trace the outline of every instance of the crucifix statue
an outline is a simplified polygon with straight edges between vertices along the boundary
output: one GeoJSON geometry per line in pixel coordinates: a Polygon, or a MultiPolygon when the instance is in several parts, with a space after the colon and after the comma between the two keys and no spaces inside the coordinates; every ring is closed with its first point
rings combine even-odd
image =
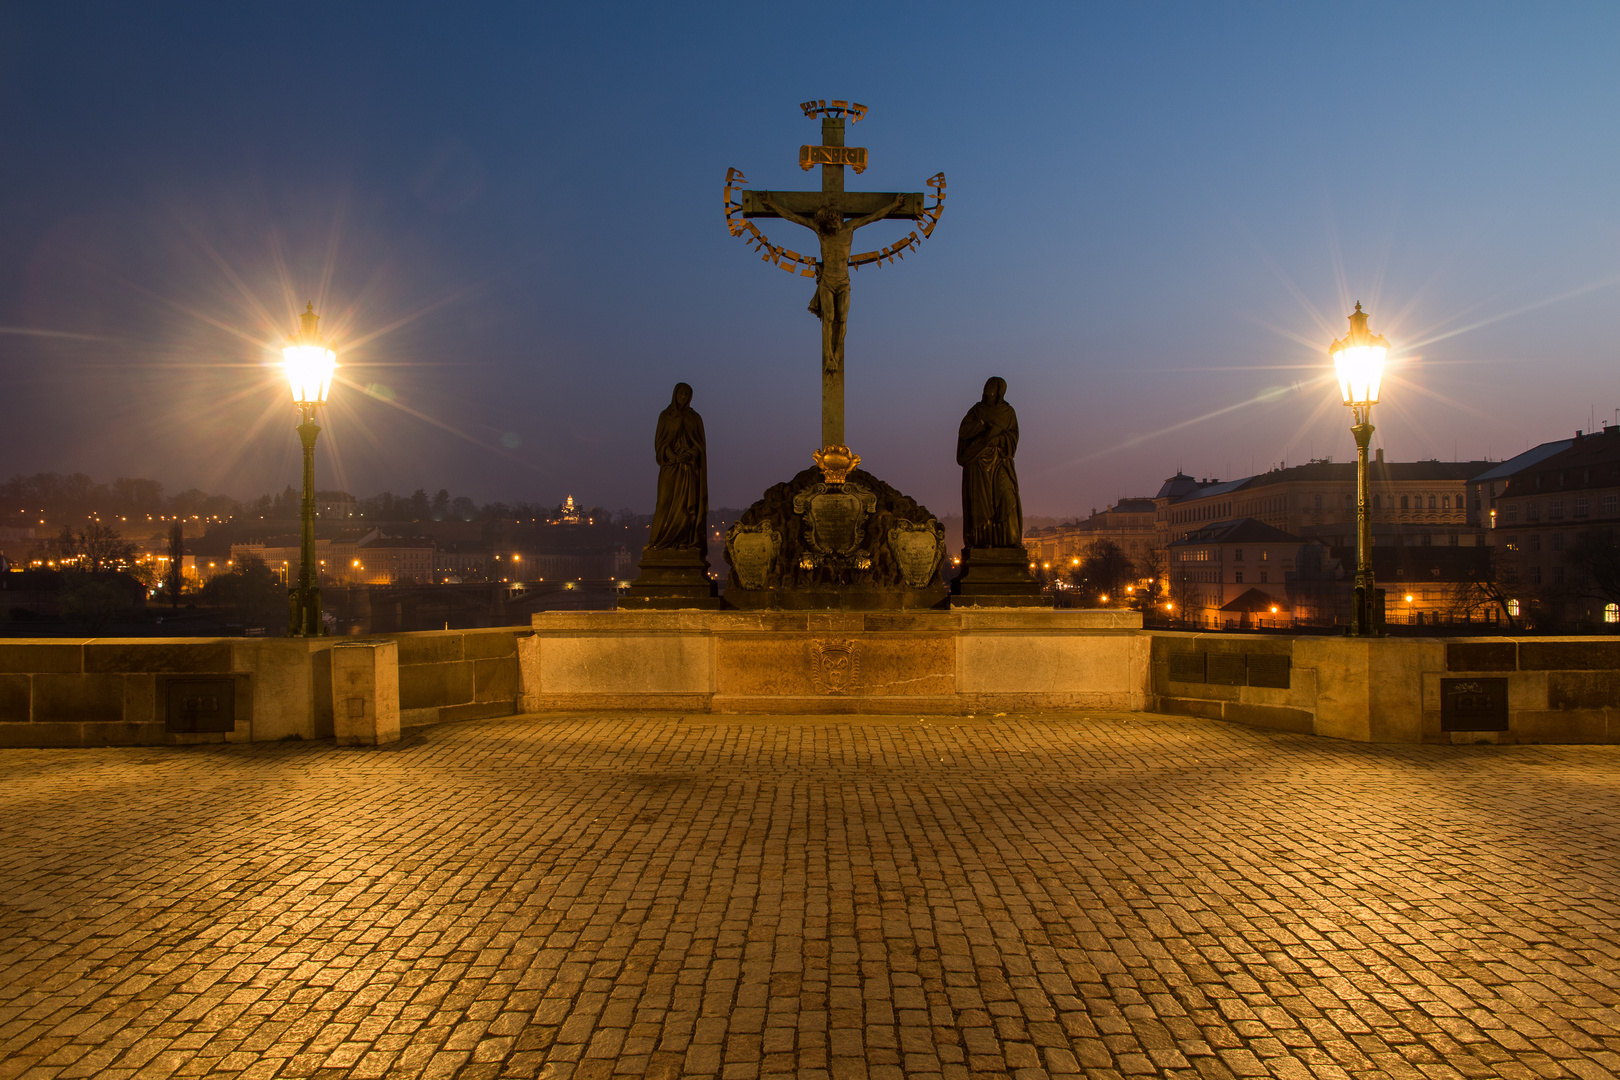
{"type": "Polygon", "coordinates": [[[822,323],[822,447],[851,458],[844,437],[844,341],[850,297],[850,269],[900,258],[931,234],[941,215],[945,189],[943,172],[926,181],[934,196],[933,206],[924,206],[924,193],[845,192],[844,169],[849,166],[859,175],[867,166],[867,149],[845,146],[846,116],[858,122],[867,113],[864,105],[837,100],[816,100],[800,105],[807,118],[821,117],[822,145],[800,147],[799,165],[807,171],[819,164],[822,170],[820,191],[773,191],[741,189],[746,179],[736,168],[728,171],[725,195],[726,218],[732,235],[746,236],[766,260],[790,272],[816,278],[816,290],[808,308],[822,323]],[[820,242],[819,260],[771,243],[751,221],[761,218],[780,218],[811,230],[820,242]],[[885,248],[851,255],[855,230],[886,218],[915,222],[920,227],[885,248]]]}

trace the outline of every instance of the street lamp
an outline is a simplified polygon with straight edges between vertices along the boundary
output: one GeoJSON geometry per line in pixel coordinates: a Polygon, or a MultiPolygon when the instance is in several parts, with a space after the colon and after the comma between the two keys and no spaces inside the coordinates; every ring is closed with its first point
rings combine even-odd
{"type": "Polygon", "coordinates": [[[314,451],[320,428],[315,422],[316,409],[327,401],[337,355],[317,331],[319,319],[310,302],[301,316],[299,331],[288,338],[283,348],[284,366],[294,402],[299,411],[301,422],[297,429],[303,448],[303,481],[301,559],[297,586],[289,589],[289,637],[321,636],[324,632],[314,547],[315,492],[314,487],[314,451]]]}
{"type": "Polygon", "coordinates": [[[1368,487],[1368,449],[1374,428],[1370,421],[1370,408],[1377,403],[1383,367],[1388,350],[1388,340],[1367,330],[1368,317],[1358,304],[1350,317],[1350,333],[1330,346],[1344,404],[1354,410],[1352,431],[1358,449],[1357,530],[1357,567],[1350,634],[1354,636],[1381,636],[1382,591],[1376,590],[1370,560],[1371,540],[1368,487]]]}

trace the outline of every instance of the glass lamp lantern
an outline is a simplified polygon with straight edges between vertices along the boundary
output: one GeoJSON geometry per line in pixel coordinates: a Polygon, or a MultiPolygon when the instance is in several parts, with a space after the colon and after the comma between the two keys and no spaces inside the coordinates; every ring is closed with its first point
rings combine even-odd
{"type": "Polygon", "coordinates": [[[1349,318],[1351,329],[1345,338],[1334,341],[1330,348],[1344,404],[1351,407],[1366,407],[1378,402],[1382,374],[1389,344],[1384,337],[1370,333],[1367,327],[1368,317],[1358,301],[1355,311],[1349,318]]]}
{"type": "Polygon", "coordinates": [[[318,332],[319,316],[314,313],[312,302],[300,317],[300,331],[289,337],[283,348],[284,368],[294,403],[303,408],[313,408],[327,401],[336,364],[336,354],[318,332]]]}

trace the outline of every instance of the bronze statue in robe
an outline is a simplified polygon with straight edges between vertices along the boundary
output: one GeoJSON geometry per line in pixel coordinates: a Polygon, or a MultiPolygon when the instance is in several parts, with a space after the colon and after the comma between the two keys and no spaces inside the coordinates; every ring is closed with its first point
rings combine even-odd
{"type": "Polygon", "coordinates": [[[1012,406],[1005,401],[1006,381],[998,376],[986,381],[981,401],[972,406],[960,424],[956,461],[963,468],[962,491],[964,542],[969,548],[1022,548],[1022,514],[1014,461],[1019,435],[1016,414],[1012,406]]]}
{"type": "Polygon", "coordinates": [[[675,386],[671,404],[660,414],[655,433],[655,455],[659,468],[656,505],[647,549],[695,549],[706,556],[708,504],[706,465],[706,442],[702,418],[690,406],[693,390],[683,381],[675,386]]]}

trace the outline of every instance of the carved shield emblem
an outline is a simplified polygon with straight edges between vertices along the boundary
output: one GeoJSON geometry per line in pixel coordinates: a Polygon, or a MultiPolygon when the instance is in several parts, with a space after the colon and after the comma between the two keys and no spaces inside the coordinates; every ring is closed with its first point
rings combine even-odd
{"type": "Polygon", "coordinates": [[[813,680],[816,692],[835,695],[848,693],[859,687],[859,642],[851,639],[838,640],[813,640],[810,647],[813,680]]]}
{"type": "Polygon", "coordinates": [[[757,590],[767,588],[771,564],[779,551],[781,535],[768,520],[751,526],[736,524],[728,530],[726,540],[726,554],[741,586],[746,589],[757,590]]]}
{"type": "Polygon", "coordinates": [[[808,546],[825,555],[848,556],[860,546],[864,538],[865,519],[876,509],[876,496],[860,485],[846,483],[837,489],[820,483],[811,491],[794,498],[794,510],[805,518],[808,546]]]}
{"type": "Polygon", "coordinates": [[[888,540],[892,552],[906,582],[911,588],[925,588],[932,579],[944,554],[943,528],[933,519],[923,525],[901,520],[889,531],[888,540]]]}

